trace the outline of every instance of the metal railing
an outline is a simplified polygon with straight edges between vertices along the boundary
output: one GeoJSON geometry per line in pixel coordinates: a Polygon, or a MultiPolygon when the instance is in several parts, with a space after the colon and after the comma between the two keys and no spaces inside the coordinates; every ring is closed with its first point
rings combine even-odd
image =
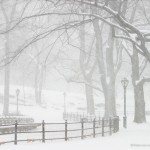
{"type": "Polygon", "coordinates": [[[0,144],[13,143],[16,145],[20,142],[27,142],[40,141],[44,143],[47,141],[58,140],[63,140],[67,141],[71,139],[79,138],[83,139],[88,137],[92,137],[94,138],[99,135],[103,136],[103,137],[107,135],[113,135],[111,134],[119,131],[119,117],[115,117],[113,118],[108,118],[110,119],[103,118],[99,120],[87,121],[86,122],[83,118],[80,122],[68,122],[67,120],[63,123],[45,123],[44,121],[41,123],[21,124],[16,121],[15,124],[3,125],[0,126],[0,144]],[[37,126],[36,130],[35,126],[37,126]]]}
{"type": "MultiPolygon", "coordinates": [[[[85,113],[83,112],[84,113],[80,112],[67,112],[63,113],[63,118],[64,120],[75,121],[80,121],[83,117],[85,120],[89,120],[92,121],[95,117],[98,121],[98,119],[103,117],[104,115],[104,111],[96,111],[94,115],[85,113]]],[[[122,116],[124,115],[124,112],[122,111],[117,111],[117,115],[122,116]]],[[[134,113],[134,111],[127,111],[127,113],[126,111],[127,115],[133,115],[134,113]]]]}

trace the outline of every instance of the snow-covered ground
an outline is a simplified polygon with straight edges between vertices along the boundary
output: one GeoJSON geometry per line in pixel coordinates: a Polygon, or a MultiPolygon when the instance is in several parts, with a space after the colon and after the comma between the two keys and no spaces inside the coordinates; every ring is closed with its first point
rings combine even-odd
{"type": "Polygon", "coordinates": [[[112,135],[113,136],[102,137],[98,137],[94,139],[93,138],[82,140],[73,141],[61,142],[56,141],[58,142],[44,143],[46,144],[40,143],[36,143],[20,144],[16,146],[14,145],[4,145],[0,146],[0,149],[5,150],[50,150],[78,150],[76,149],[82,150],[86,149],[87,150],[100,150],[98,149],[107,150],[135,150],[133,149],[143,150],[147,149],[148,150],[150,149],[150,140],[149,142],[150,136],[150,118],[148,118],[148,122],[144,124],[138,125],[134,123],[130,120],[130,122],[128,119],[128,127],[127,129],[123,129],[121,123],[120,126],[120,132],[117,133],[112,135]]]}
{"type": "MultiPolygon", "coordinates": [[[[18,86],[10,86],[10,112],[14,114],[15,112],[16,114],[16,89],[20,89],[19,100],[19,110],[21,114],[33,117],[35,120],[37,122],[44,120],[47,122],[58,122],[63,121],[62,117],[63,111],[64,113],[64,92],[60,91],[53,91],[43,90],[42,95],[42,103],[43,101],[42,107],[35,105],[35,100],[34,89],[29,87],[24,87],[24,90],[22,87],[18,86]]],[[[66,110],[67,112],[71,112],[86,113],[86,101],[85,94],[74,93],[66,92],[66,110]]],[[[102,111],[104,111],[104,102],[103,95],[100,93],[95,93],[94,97],[95,103],[95,108],[97,112],[102,111]]],[[[132,92],[127,92],[127,112],[132,112],[133,114],[134,108],[134,102],[132,92]]],[[[124,112],[123,111],[123,91],[119,92],[117,92],[117,112],[124,112]]],[[[4,91],[3,87],[0,87],[0,102],[2,102],[3,98],[3,91],[4,91]]],[[[2,103],[0,103],[0,114],[2,114],[2,103]]],[[[149,102],[149,105],[146,105],[146,108],[150,108],[150,101],[146,101],[149,102]]],[[[117,114],[120,115],[119,113],[117,114]]]]}
{"type": "MultiPolygon", "coordinates": [[[[20,143],[16,146],[11,144],[0,145],[0,149],[5,150],[42,150],[40,149],[49,150],[49,149],[56,150],[72,150],[77,149],[96,150],[100,149],[105,150],[119,149],[117,150],[140,149],[150,149],[150,116],[147,116],[147,122],[140,125],[133,123],[133,114],[128,114],[128,128],[123,130],[122,123],[122,114],[120,117],[121,121],[120,122],[120,131],[112,136],[102,137],[98,137],[94,139],[91,138],[83,140],[79,139],[75,141],[61,142],[59,141],[43,144],[39,142],[34,143],[20,143]]],[[[34,92],[33,88],[27,88],[26,86],[25,92],[25,96],[22,90],[20,93],[19,98],[19,109],[20,113],[34,118],[36,122],[41,122],[43,119],[46,122],[63,122],[63,118],[62,115],[64,111],[64,97],[63,92],[49,91],[43,91],[43,105],[42,107],[35,105],[34,92]],[[24,105],[21,104],[26,104],[24,105]]],[[[66,101],[66,105],[67,111],[76,112],[85,112],[86,101],[85,100],[85,96],[82,94],[67,93],[66,101]]],[[[11,96],[11,100],[10,111],[15,114],[16,111],[16,101],[15,90],[19,87],[12,87],[10,92],[11,96]]],[[[100,97],[96,96],[96,105],[98,109],[103,109],[103,102],[100,97]]],[[[123,110],[123,98],[117,101],[117,110],[123,110]]],[[[133,101],[128,97],[128,101],[131,100],[128,103],[129,107],[126,109],[133,111],[133,101]]],[[[2,99],[3,88],[4,87],[0,87],[0,95],[2,99]]],[[[2,104],[0,104],[0,114],[2,114],[2,104]]],[[[121,95],[123,93],[118,93],[121,95]]],[[[0,139],[2,139],[1,135],[0,139]]]]}

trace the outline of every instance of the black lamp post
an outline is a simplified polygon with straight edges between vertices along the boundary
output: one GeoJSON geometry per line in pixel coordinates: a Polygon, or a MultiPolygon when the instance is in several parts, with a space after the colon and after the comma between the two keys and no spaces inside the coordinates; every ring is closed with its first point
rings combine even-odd
{"type": "Polygon", "coordinates": [[[16,111],[17,115],[19,114],[18,110],[18,106],[19,98],[18,100],[20,91],[19,89],[16,89],[16,93],[17,101],[17,113],[16,111]]]}
{"type": "Polygon", "coordinates": [[[122,85],[124,89],[124,111],[123,124],[124,128],[127,128],[127,121],[126,108],[126,89],[128,85],[129,81],[128,82],[127,78],[123,78],[125,79],[121,80],[122,85]]]}
{"type": "Polygon", "coordinates": [[[66,115],[66,92],[63,93],[64,97],[64,112],[66,115]]]}
{"type": "Polygon", "coordinates": [[[66,92],[63,93],[64,99],[64,109],[63,118],[65,121],[67,117],[66,108],[66,92]]]}

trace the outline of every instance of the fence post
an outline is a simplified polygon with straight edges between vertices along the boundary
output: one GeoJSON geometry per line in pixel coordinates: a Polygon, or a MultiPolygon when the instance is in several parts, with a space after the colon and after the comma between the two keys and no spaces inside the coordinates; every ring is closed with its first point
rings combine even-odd
{"type": "Polygon", "coordinates": [[[115,120],[116,118],[114,116],[113,121],[113,133],[115,133],[116,129],[116,121],[115,120]]]}
{"type": "Polygon", "coordinates": [[[65,141],[67,141],[67,120],[65,120],[65,141]]]}
{"type": "Polygon", "coordinates": [[[99,118],[99,127],[101,124],[100,115],[99,118]]]}
{"type": "Polygon", "coordinates": [[[85,138],[84,137],[84,120],[82,118],[81,123],[81,139],[85,138]]]}
{"type": "Polygon", "coordinates": [[[109,130],[110,130],[109,134],[112,135],[112,121],[110,117],[109,122],[109,130]]]}
{"type": "Polygon", "coordinates": [[[117,116],[117,133],[119,130],[119,116],[117,116]]]}
{"type": "Polygon", "coordinates": [[[95,117],[93,120],[93,136],[95,139],[95,117]]]}
{"type": "Polygon", "coordinates": [[[102,135],[104,138],[104,121],[105,121],[103,117],[102,122],[102,135]]]}
{"type": "Polygon", "coordinates": [[[127,117],[125,115],[123,118],[123,127],[126,128],[127,128],[127,117]]]}
{"type": "Polygon", "coordinates": [[[18,123],[16,119],[15,124],[15,137],[14,144],[17,145],[17,129],[18,123]]]}
{"type": "Polygon", "coordinates": [[[42,142],[45,143],[45,123],[43,119],[42,124],[42,142]]]}
{"type": "Polygon", "coordinates": [[[113,123],[113,129],[114,127],[113,132],[116,133],[117,132],[119,127],[118,124],[118,119],[119,121],[118,116],[116,116],[115,118],[114,116],[113,123]]]}

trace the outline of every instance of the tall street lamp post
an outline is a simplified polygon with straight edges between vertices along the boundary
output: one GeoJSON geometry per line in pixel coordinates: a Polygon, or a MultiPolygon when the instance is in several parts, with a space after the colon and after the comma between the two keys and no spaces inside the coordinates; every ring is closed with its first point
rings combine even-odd
{"type": "Polygon", "coordinates": [[[19,89],[16,89],[16,93],[17,101],[17,110],[16,114],[18,115],[19,113],[18,109],[18,105],[19,99],[18,100],[20,91],[19,89]]]}
{"type": "Polygon", "coordinates": [[[66,92],[63,93],[64,97],[64,112],[66,115],[66,92]]]}
{"type": "Polygon", "coordinates": [[[121,83],[124,89],[124,112],[123,123],[123,127],[126,128],[127,128],[127,121],[126,108],[126,89],[128,85],[129,81],[128,82],[127,78],[123,78],[125,79],[121,80],[121,83]]]}
{"type": "Polygon", "coordinates": [[[63,93],[64,99],[64,109],[63,118],[65,121],[67,117],[66,110],[66,92],[63,93]]]}

